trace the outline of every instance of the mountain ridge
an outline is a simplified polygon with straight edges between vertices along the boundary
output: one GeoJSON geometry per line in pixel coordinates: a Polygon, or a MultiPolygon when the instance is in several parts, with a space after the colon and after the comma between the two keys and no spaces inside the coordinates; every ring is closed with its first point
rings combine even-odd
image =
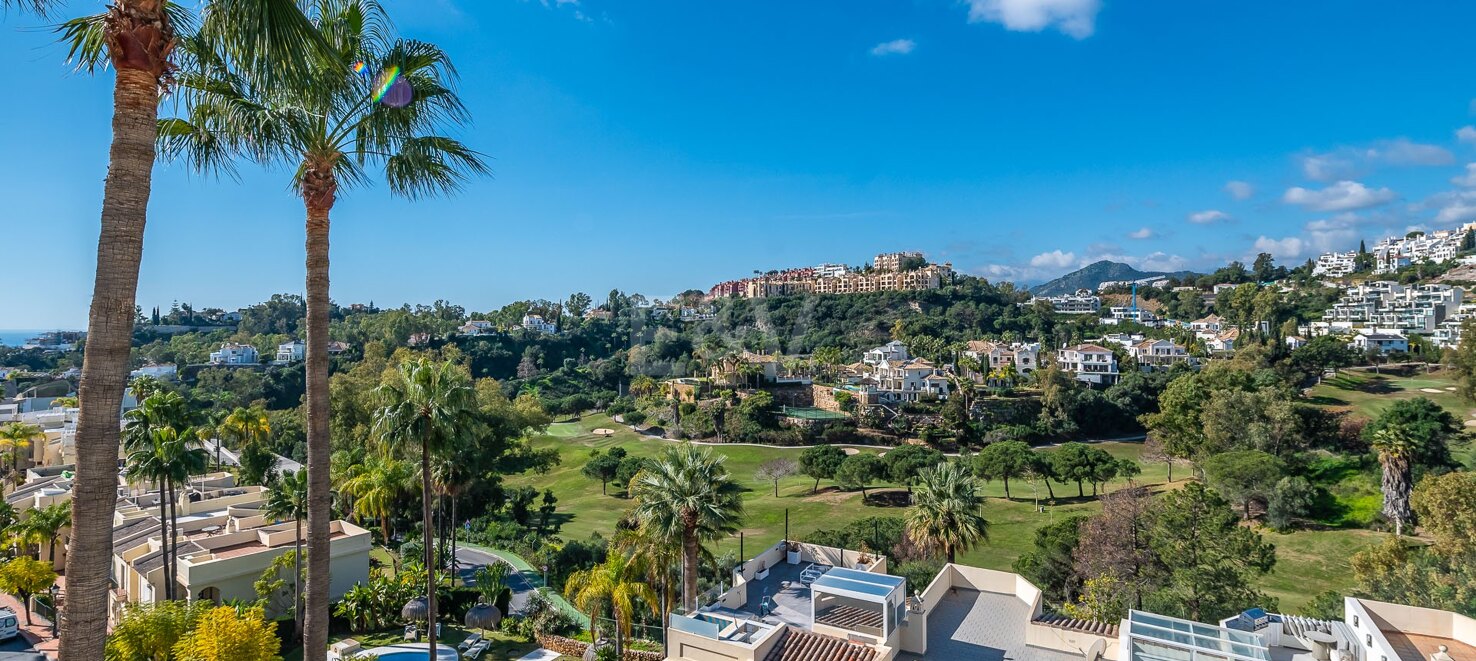
{"type": "Polygon", "coordinates": [[[1093,263],[1049,281],[1030,288],[1031,293],[1042,296],[1052,296],[1072,293],[1079,289],[1094,291],[1104,282],[1119,281],[1130,281],[1158,277],[1180,277],[1192,272],[1187,271],[1172,272],[1150,271],[1141,271],[1126,263],[1102,260],[1093,263]]]}

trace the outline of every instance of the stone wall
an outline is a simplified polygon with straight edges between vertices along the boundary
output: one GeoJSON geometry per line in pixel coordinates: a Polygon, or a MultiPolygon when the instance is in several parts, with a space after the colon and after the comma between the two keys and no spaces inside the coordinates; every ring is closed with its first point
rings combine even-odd
{"type": "Polygon", "coordinates": [[[825,410],[837,412],[841,412],[839,404],[835,398],[834,387],[816,384],[811,386],[812,394],[813,406],[825,410]]]}
{"type": "MultiPolygon", "coordinates": [[[[565,637],[543,634],[538,634],[534,637],[540,646],[566,656],[576,658],[582,658],[590,643],[588,643],[565,637]]],[[[663,661],[664,657],[663,653],[626,649],[623,654],[623,661],[663,661]]]]}

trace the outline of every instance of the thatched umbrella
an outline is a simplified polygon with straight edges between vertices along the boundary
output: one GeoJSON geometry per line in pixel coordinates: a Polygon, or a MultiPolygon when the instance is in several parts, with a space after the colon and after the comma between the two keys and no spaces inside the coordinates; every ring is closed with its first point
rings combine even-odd
{"type": "Polygon", "coordinates": [[[417,597],[407,602],[402,608],[401,612],[401,616],[403,620],[414,622],[422,622],[427,619],[429,610],[428,603],[425,597],[417,597]]]}
{"type": "Polygon", "coordinates": [[[479,602],[468,610],[464,619],[466,627],[487,630],[497,630],[503,617],[499,609],[493,605],[479,602]]]}

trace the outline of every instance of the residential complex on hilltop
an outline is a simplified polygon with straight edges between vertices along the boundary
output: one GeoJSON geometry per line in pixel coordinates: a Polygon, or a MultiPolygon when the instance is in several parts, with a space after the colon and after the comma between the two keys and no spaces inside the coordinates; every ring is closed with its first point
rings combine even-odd
{"type": "Polygon", "coordinates": [[[870,269],[849,269],[843,265],[831,264],[782,270],[747,278],[722,282],[709,289],[708,298],[731,297],[756,298],[804,294],[845,294],[936,289],[951,281],[954,275],[951,264],[928,264],[921,252],[896,252],[876,255],[870,269]]]}
{"type": "Polygon", "coordinates": [[[1379,241],[1372,250],[1375,260],[1375,273],[1382,274],[1392,273],[1403,267],[1422,262],[1442,262],[1454,259],[1466,243],[1467,235],[1476,228],[1476,222],[1459,228],[1429,232],[1412,232],[1404,237],[1390,237],[1379,241]]]}

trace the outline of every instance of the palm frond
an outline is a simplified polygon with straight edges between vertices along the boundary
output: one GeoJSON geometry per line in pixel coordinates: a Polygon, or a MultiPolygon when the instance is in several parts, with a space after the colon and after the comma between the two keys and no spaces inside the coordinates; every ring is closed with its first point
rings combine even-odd
{"type": "Polygon", "coordinates": [[[314,68],[329,63],[347,73],[346,65],[340,61],[335,51],[295,0],[213,0],[205,6],[199,32],[219,45],[225,55],[241,65],[242,70],[251,72],[263,85],[312,83],[314,68]]]}
{"type": "Polygon", "coordinates": [[[8,11],[13,8],[17,8],[21,11],[30,13],[42,18],[46,18],[52,8],[61,4],[58,0],[0,0],[0,10],[8,11]]]}
{"type": "Polygon", "coordinates": [[[437,136],[424,136],[410,139],[401,144],[398,152],[388,158],[385,164],[386,180],[392,193],[411,199],[459,191],[465,180],[472,175],[485,175],[491,173],[479,154],[455,139],[437,136]]]}
{"type": "Polygon", "coordinates": [[[107,15],[99,13],[70,19],[54,27],[53,31],[58,34],[57,42],[68,46],[67,60],[77,71],[92,73],[101,68],[106,68],[110,63],[107,50],[106,25],[107,15]]]}

